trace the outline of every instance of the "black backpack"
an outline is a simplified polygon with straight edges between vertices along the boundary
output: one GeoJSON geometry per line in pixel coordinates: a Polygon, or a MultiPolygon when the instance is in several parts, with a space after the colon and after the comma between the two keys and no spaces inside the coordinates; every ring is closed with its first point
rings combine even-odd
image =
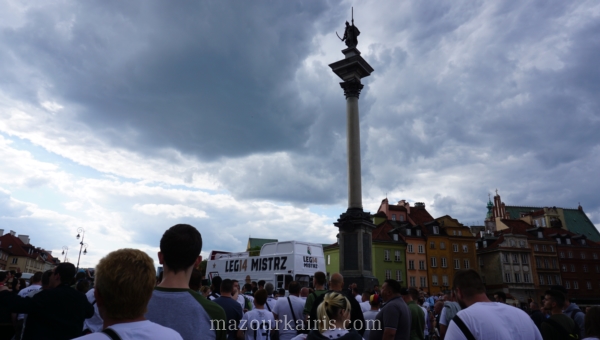
{"type": "Polygon", "coordinates": [[[549,318],[546,318],[542,323],[546,322],[547,323],[553,327],[560,335],[561,333],[561,338],[566,339],[579,339],[579,328],[576,322],[574,322],[575,326],[573,333],[568,332],[568,331],[557,322],[556,321],[549,318]]]}

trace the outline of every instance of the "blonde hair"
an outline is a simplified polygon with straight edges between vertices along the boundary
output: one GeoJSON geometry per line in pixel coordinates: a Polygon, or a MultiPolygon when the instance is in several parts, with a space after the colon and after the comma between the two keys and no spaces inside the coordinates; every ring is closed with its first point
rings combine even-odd
{"type": "Polygon", "coordinates": [[[100,260],[96,268],[95,281],[95,288],[102,300],[106,314],[109,318],[119,320],[136,318],[145,314],[147,310],[147,306],[152,294],[154,288],[156,273],[153,261],[146,253],[136,249],[120,249],[110,253],[100,260]]]}
{"type": "Polygon", "coordinates": [[[347,310],[349,313],[351,310],[351,306],[349,301],[342,293],[333,292],[325,294],[325,295],[322,303],[318,306],[317,310],[318,324],[318,329],[320,333],[322,333],[329,329],[330,322],[336,320],[340,310],[347,310]]]}

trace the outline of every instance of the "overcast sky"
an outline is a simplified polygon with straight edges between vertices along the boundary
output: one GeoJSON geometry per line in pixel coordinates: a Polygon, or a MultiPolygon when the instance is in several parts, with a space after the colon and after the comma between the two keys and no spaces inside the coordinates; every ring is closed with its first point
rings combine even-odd
{"type": "Polygon", "coordinates": [[[109,251],[124,247],[140,248],[155,256],[162,233],[176,223],[190,223],[199,229],[204,239],[203,255],[213,250],[243,251],[249,237],[334,243],[337,230],[332,224],[347,207],[345,123],[345,100],[337,78],[327,65],[342,58],[345,45],[338,40],[354,6],[355,24],[360,30],[358,49],[375,70],[366,80],[360,99],[363,200],[365,210],[375,212],[383,198],[423,202],[434,217],[450,215],[465,224],[483,224],[488,196],[497,189],[507,205],[557,206],[574,209],[580,203],[596,227],[600,226],[600,63],[600,3],[596,1],[304,1],[0,1],[0,228],[31,236],[32,244],[59,252],[68,245],[70,261],[76,261],[77,227],[85,227],[89,254],[82,258],[82,266],[92,266],[109,251]]]}

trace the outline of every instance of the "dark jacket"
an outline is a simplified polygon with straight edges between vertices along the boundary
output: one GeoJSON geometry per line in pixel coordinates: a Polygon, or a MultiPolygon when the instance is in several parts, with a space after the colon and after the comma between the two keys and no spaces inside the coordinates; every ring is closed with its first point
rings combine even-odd
{"type": "MultiPolygon", "coordinates": [[[[355,330],[349,330],[349,333],[335,339],[344,340],[363,340],[362,336],[355,330]]],[[[330,340],[330,339],[324,336],[317,330],[312,330],[308,335],[306,339],[307,340],[323,340],[325,339],[330,340]]]]}
{"type": "Polygon", "coordinates": [[[546,318],[544,314],[539,310],[533,310],[530,315],[531,318],[534,323],[538,328],[538,330],[540,330],[541,324],[546,318]]]}
{"type": "MultiPolygon", "coordinates": [[[[349,300],[351,307],[351,313],[350,317],[352,324],[361,325],[365,325],[364,316],[360,305],[356,299],[345,291],[337,292],[342,294],[349,300]],[[360,322],[355,322],[356,320],[360,320],[360,322]]],[[[325,295],[334,291],[331,290],[321,295],[315,299],[311,309],[310,315],[310,320],[317,320],[317,309],[319,305],[323,302],[325,295]]],[[[358,333],[362,336],[365,330],[363,326],[362,329],[357,329],[358,333]]],[[[312,321],[308,328],[316,329],[313,324],[312,321]]]]}
{"type": "Polygon", "coordinates": [[[7,292],[0,292],[0,304],[8,306],[12,312],[28,314],[25,330],[23,334],[23,339],[48,340],[54,340],[71,339],[82,335],[83,325],[85,319],[94,316],[94,308],[88,301],[85,295],[67,285],[62,285],[55,288],[43,290],[38,293],[31,298],[23,298],[7,292]]]}

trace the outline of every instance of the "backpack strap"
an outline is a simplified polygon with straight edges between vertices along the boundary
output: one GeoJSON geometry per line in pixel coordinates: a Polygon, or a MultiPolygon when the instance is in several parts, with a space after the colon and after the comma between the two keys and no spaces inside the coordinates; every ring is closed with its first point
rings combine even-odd
{"type": "Polygon", "coordinates": [[[109,328],[105,328],[105,329],[101,331],[101,332],[105,334],[112,340],[122,340],[122,338],[113,330],[109,328]]]}
{"type": "Polygon", "coordinates": [[[468,340],[476,340],[476,339],[461,318],[457,315],[456,314],[452,320],[454,322],[455,322],[463,334],[467,339],[468,340]]]}
{"type": "Polygon", "coordinates": [[[576,334],[578,335],[575,337],[557,322],[556,321],[549,318],[548,318],[543,321],[549,324],[553,328],[560,333],[562,339],[578,339],[580,335],[576,334]]]}
{"type": "Polygon", "coordinates": [[[297,321],[295,314],[294,309],[293,311],[293,307],[291,303],[290,297],[288,296],[287,298],[290,308],[293,318],[295,326],[297,321]]]}

